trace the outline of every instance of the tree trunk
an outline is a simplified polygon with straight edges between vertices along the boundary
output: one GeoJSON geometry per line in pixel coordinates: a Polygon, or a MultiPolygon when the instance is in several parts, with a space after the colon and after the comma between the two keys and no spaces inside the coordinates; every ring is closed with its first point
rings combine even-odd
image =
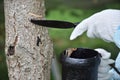
{"type": "Polygon", "coordinates": [[[41,16],[42,17],[36,19],[44,19],[44,14],[45,10],[44,5],[44,0],[4,0],[5,19],[6,38],[5,50],[6,54],[7,64],[8,70],[9,80],[50,80],[50,71],[51,59],[53,55],[53,46],[49,37],[47,28],[46,28],[32,24],[31,22],[30,24],[30,19],[37,18],[34,16],[29,14],[29,13],[33,13],[41,16]]]}

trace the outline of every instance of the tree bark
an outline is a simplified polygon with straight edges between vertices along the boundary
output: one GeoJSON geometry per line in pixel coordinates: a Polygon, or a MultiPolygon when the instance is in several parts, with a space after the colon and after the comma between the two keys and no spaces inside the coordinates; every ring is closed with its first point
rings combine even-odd
{"type": "Polygon", "coordinates": [[[4,0],[5,19],[6,42],[5,47],[6,58],[8,70],[9,80],[50,80],[50,77],[51,59],[53,55],[53,46],[49,37],[47,28],[41,27],[43,26],[38,26],[31,23],[30,24],[30,19],[36,18],[35,16],[31,15],[29,15],[29,13],[33,13],[41,16],[42,17],[36,19],[44,19],[45,8],[44,7],[44,0],[4,0]]]}

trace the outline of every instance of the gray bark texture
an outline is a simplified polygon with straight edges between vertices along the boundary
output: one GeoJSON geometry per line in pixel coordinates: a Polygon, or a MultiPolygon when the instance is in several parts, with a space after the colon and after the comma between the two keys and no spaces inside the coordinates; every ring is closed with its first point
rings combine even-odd
{"type": "Polygon", "coordinates": [[[6,58],[8,70],[9,80],[50,80],[50,76],[51,60],[53,56],[53,46],[49,37],[47,28],[40,26],[35,25],[30,22],[30,19],[44,19],[45,8],[44,5],[44,0],[4,0],[5,19],[5,23],[6,39],[5,48],[6,58]],[[39,18],[29,14],[29,13],[33,13],[41,16],[39,18]]]}

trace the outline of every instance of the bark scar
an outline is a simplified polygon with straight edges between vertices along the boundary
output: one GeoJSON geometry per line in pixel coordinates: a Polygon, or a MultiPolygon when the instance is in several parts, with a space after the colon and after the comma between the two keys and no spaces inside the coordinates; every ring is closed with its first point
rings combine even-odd
{"type": "Polygon", "coordinates": [[[39,36],[37,36],[37,40],[36,44],[38,47],[40,42],[42,44],[41,40],[39,36]]]}
{"type": "Polygon", "coordinates": [[[11,45],[9,46],[7,55],[9,56],[14,55],[15,51],[15,47],[17,43],[18,39],[18,36],[16,36],[14,41],[13,45],[11,45]]]}
{"type": "Polygon", "coordinates": [[[10,45],[8,49],[7,57],[8,56],[14,55],[15,51],[15,46],[10,45]]]}
{"type": "Polygon", "coordinates": [[[16,45],[18,40],[18,36],[16,36],[13,44],[14,44],[15,47],[16,45]]]}

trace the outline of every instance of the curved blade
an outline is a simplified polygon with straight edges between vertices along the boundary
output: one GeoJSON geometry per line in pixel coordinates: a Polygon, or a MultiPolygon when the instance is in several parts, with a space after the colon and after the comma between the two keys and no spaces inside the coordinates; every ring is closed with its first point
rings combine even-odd
{"type": "Polygon", "coordinates": [[[71,22],[64,21],[52,20],[35,20],[31,19],[31,22],[35,24],[47,27],[56,28],[72,28],[76,27],[76,24],[75,24],[71,22]]]}

